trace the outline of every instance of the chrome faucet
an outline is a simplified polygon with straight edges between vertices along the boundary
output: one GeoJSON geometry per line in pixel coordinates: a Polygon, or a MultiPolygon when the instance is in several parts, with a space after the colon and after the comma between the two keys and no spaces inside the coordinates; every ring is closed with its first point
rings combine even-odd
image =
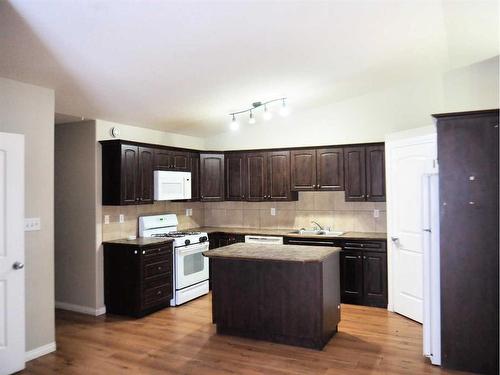
{"type": "Polygon", "coordinates": [[[315,224],[319,229],[323,231],[324,229],[320,224],[315,221],[311,221],[311,223],[315,224]]]}

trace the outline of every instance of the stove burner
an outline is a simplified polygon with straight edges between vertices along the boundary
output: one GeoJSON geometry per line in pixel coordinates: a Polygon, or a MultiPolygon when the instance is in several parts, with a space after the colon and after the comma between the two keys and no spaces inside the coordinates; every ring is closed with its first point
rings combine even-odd
{"type": "Polygon", "coordinates": [[[192,235],[197,235],[201,234],[201,232],[187,231],[171,231],[173,232],[164,233],[160,233],[154,234],[151,236],[156,237],[166,237],[177,238],[181,238],[185,236],[192,235]]]}

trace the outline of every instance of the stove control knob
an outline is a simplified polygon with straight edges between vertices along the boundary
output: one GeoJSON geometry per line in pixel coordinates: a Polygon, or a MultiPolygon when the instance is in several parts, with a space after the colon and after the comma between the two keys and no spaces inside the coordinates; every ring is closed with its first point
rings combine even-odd
{"type": "Polygon", "coordinates": [[[188,239],[187,238],[184,242],[186,246],[190,244],[190,240],[188,239]]]}
{"type": "Polygon", "coordinates": [[[198,239],[200,240],[198,241],[202,243],[207,241],[208,240],[207,236],[202,236],[198,239]]]}

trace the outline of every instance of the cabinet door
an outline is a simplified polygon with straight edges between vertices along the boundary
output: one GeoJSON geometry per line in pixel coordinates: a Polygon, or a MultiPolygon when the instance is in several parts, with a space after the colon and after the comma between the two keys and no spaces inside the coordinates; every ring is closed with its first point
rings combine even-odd
{"type": "Polygon", "coordinates": [[[387,307],[387,258],[386,253],[373,252],[365,251],[363,254],[363,296],[365,305],[383,307],[387,307]]]}
{"type": "Polygon", "coordinates": [[[173,156],[171,151],[170,150],[160,149],[155,149],[154,152],[154,169],[157,170],[171,170],[173,165],[173,156]]]}
{"type": "Polygon", "coordinates": [[[247,174],[246,183],[246,197],[248,201],[262,201],[267,199],[267,153],[262,152],[260,153],[248,153],[246,156],[246,170],[247,174]]]}
{"type": "Polygon", "coordinates": [[[153,184],[154,178],[153,174],[154,156],[154,151],[152,148],[140,147],[138,149],[139,154],[138,171],[138,197],[139,203],[153,203],[154,197],[154,188],[153,184]]]}
{"type": "Polygon", "coordinates": [[[188,152],[182,151],[173,151],[172,154],[172,168],[173,170],[182,171],[189,171],[189,159],[190,155],[188,152]]]}
{"type": "Polygon", "coordinates": [[[368,201],[385,201],[385,164],[384,145],[366,146],[366,197],[368,201]]]}
{"type": "Polygon", "coordinates": [[[269,152],[267,157],[268,175],[268,199],[277,201],[284,200],[290,200],[291,196],[290,181],[290,151],[277,151],[275,152],[269,152]]]}
{"type": "Polygon", "coordinates": [[[341,299],[341,303],[358,304],[362,304],[363,300],[363,272],[362,251],[341,251],[340,256],[340,277],[341,299]]]}
{"type": "Polygon", "coordinates": [[[319,149],[316,151],[317,181],[317,189],[321,190],[338,191],[344,190],[344,159],[343,148],[328,148],[324,149],[319,149]]]}
{"type": "Polygon", "coordinates": [[[190,156],[190,162],[189,160],[190,165],[191,177],[191,201],[196,201],[200,199],[200,156],[196,153],[192,153],[190,156]]]}
{"type": "Polygon", "coordinates": [[[203,201],[224,201],[224,154],[215,154],[209,153],[205,154],[201,153],[200,156],[200,199],[203,201]]]}
{"type": "Polygon", "coordinates": [[[316,186],[316,149],[307,149],[305,150],[293,150],[290,152],[291,176],[291,190],[296,191],[302,191],[315,190],[316,186]]]}
{"type": "Polygon", "coordinates": [[[137,146],[127,145],[121,145],[121,177],[120,181],[121,191],[121,204],[135,204],[138,199],[138,171],[139,149],[137,146]]]}
{"type": "Polygon", "coordinates": [[[245,153],[232,153],[225,155],[225,163],[226,173],[225,177],[226,187],[226,200],[233,201],[239,201],[245,199],[245,183],[246,179],[245,166],[245,153]]]}
{"type": "Polygon", "coordinates": [[[366,175],[365,152],[365,146],[360,146],[358,147],[354,147],[344,148],[345,185],[345,201],[366,201],[366,175]]]}

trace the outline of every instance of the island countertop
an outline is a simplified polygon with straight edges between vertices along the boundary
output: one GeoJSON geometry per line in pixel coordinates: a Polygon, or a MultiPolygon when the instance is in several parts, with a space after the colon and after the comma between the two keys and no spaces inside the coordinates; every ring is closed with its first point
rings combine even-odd
{"type": "Polygon", "coordinates": [[[339,247],[326,247],[320,246],[316,247],[312,247],[296,245],[277,245],[241,243],[234,244],[207,251],[203,253],[206,257],[213,258],[235,259],[242,260],[256,260],[294,262],[321,262],[330,255],[341,250],[339,247]]]}

